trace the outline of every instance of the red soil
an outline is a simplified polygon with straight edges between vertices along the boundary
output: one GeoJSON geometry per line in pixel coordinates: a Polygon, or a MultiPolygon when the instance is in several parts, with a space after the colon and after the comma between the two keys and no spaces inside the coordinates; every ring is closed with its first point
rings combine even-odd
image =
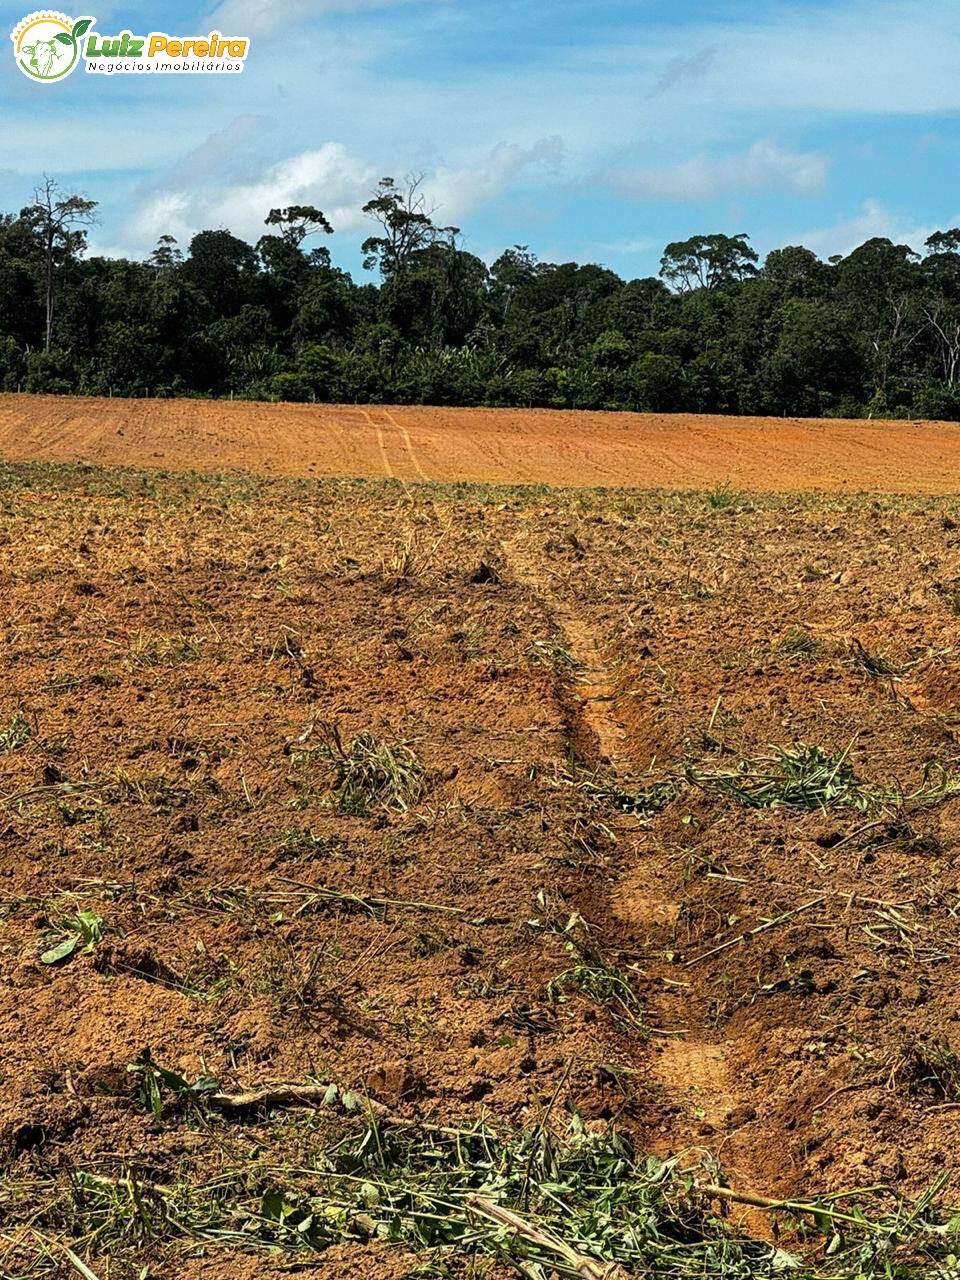
{"type": "Polygon", "coordinates": [[[265,474],[316,476],[388,476],[411,482],[427,480],[657,488],[686,491],[726,483],[745,490],[784,492],[800,490],[951,493],[960,470],[960,425],[951,423],[777,419],[532,410],[488,410],[411,407],[302,405],[190,400],[161,401],[5,395],[0,398],[0,457],[15,460],[71,461],[206,472],[244,470],[265,474]]]}

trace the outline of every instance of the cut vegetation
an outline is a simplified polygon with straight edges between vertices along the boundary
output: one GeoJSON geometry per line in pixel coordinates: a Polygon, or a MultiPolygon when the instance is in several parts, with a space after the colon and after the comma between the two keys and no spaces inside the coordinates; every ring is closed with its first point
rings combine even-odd
{"type": "Polygon", "coordinates": [[[0,1039],[0,1276],[236,1280],[293,1274],[312,1280],[506,1280],[774,1280],[954,1280],[960,1266],[960,854],[960,614],[960,504],[951,498],[751,497],[716,482],[691,495],[216,477],[6,463],[0,470],[0,1039]]]}

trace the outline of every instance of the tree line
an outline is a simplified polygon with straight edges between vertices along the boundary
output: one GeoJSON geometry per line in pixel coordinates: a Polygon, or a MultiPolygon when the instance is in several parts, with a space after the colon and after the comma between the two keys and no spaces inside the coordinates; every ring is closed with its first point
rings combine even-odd
{"type": "Polygon", "coordinates": [[[417,181],[382,180],[363,208],[372,232],[362,245],[363,265],[377,280],[360,283],[333,264],[325,239],[335,231],[320,208],[300,204],[266,211],[264,233],[253,245],[223,229],[202,230],[185,247],[163,235],[146,261],[87,256],[87,238],[98,204],[45,178],[21,213],[0,215],[0,389],[47,393],[235,397],[272,400],[552,407],[777,415],[960,418],[960,228],[933,233],[922,251],[874,237],[848,254],[824,261],[802,245],[773,250],[762,263],[745,235],[703,234],[665,246],[659,277],[625,280],[602,265],[541,262],[526,245],[507,249],[491,266],[464,248],[458,227],[441,225],[417,181]]]}

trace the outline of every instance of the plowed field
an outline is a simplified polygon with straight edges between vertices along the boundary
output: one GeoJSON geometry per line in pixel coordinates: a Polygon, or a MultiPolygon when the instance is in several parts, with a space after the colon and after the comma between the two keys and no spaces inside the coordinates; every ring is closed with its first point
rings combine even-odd
{"type": "Polygon", "coordinates": [[[299,405],[233,402],[92,399],[0,395],[0,457],[18,460],[64,461],[209,472],[242,471],[277,475],[394,477],[406,482],[432,481],[575,486],[633,486],[679,490],[702,489],[725,483],[752,491],[787,492],[800,490],[929,493],[954,492],[960,485],[960,425],[947,423],[823,421],[550,411],[299,405]]]}
{"type": "Polygon", "coordinates": [[[957,440],[956,427],[861,424],[733,425],[617,418],[529,415],[5,399],[1,451],[86,461],[0,465],[0,1276],[163,1280],[498,1278],[952,1277],[960,1092],[960,500],[933,496],[747,493],[735,457],[765,489],[781,482],[781,453],[760,471],[764,432],[793,440],[788,483],[934,489],[957,440]],[[423,483],[448,468],[626,484],[642,456],[690,493],[423,483]],[[177,468],[369,469],[381,478],[356,480],[181,474],[177,468]],[[556,453],[518,429],[550,423],[556,453]],[[884,442],[854,465],[853,440],[884,442]],[[851,443],[838,464],[824,439],[851,443]],[[724,430],[748,443],[724,455],[724,430]],[[126,458],[142,470],[88,465],[126,458]]]}

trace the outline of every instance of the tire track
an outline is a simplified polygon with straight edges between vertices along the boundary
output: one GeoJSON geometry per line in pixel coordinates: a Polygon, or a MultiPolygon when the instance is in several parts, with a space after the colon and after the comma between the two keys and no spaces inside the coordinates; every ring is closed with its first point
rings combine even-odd
{"type": "Polygon", "coordinates": [[[382,411],[392,424],[401,434],[410,461],[422,481],[429,482],[430,478],[421,465],[413,444],[410,432],[406,426],[399,422],[389,410],[383,409],[382,411]]]}
{"type": "Polygon", "coordinates": [[[381,426],[374,421],[370,413],[365,409],[360,409],[363,416],[375,433],[385,476],[388,480],[396,478],[386,450],[385,438],[381,426]]]}
{"type": "MultiPolygon", "coordinates": [[[[689,1029],[653,1042],[644,1065],[675,1106],[667,1154],[683,1151],[702,1152],[706,1136],[713,1151],[720,1150],[736,1133],[734,1117],[746,1100],[739,1095],[729,1061],[733,1041],[719,1039],[700,1023],[702,1004],[694,990],[685,996],[676,984],[666,1002],[671,1023],[689,1029]]],[[[567,708],[575,741],[593,748],[583,752],[593,765],[606,765],[625,778],[639,771],[629,758],[625,732],[616,715],[616,687],[612,671],[603,656],[602,643],[591,624],[573,606],[560,598],[549,586],[549,574],[525,538],[513,537],[500,542],[510,576],[536,598],[561,635],[566,648],[577,666],[576,701],[567,708]]],[[[679,905],[665,896],[660,886],[642,871],[643,863],[637,863],[612,887],[608,904],[611,930],[627,921],[647,936],[651,928],[672,928],[679,905]]],[[[733,1167],[739,1189],[750,1189],[753,1181],[749,1162],[742,1151],[735,1151],[733,1167]]],[[[762,1215],[755,1215],[750,1226],[763,1233],[762,1215]]],[[[596,922],[602,933],[603,920],[596,922]]]]}
{"type": "Polygon", "coordinates": [[[620,758],[626,733],[614,716],[615,687],[612,674],[605,662],[592,630],[574,611],[546,588],[542,570],[526,545],[518,539],[502,542],[503,554],[512,576],[539,600],[562,636],[576,673],[573,704],[567,709],[571,714],[574,737],[581,740],[578,745],[592,747],[584,752],[595,763],[605,763],[615,768],[626,763],[620,758]]]}

